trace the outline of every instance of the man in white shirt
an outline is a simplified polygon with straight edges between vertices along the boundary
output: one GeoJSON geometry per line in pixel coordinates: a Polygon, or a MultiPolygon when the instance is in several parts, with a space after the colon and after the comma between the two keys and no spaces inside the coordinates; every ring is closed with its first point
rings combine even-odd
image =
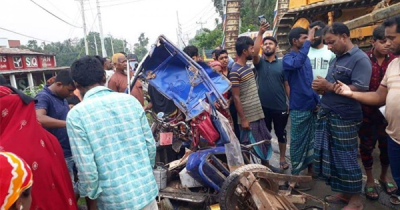
{"type": "Polygon", "coordinates": [[[316,21],[312,23],[311,23],[309,27],[310,28],[317,26],[321,27],[320,28],[316,33],[315,38],[311,45],[311,47],[308,54],[309,59],[310,59],[313,71],[313,75],[314,81],[319,76],[325,78],[327,74],[329,67],[330,62],[336,57],[334,53],[328,49],[327,45],[323,44],[322,33],[318,33],[318,31],[322,32],[322,30],[326,27],[325,23],[324,23],[320,21],[316,21]]]}

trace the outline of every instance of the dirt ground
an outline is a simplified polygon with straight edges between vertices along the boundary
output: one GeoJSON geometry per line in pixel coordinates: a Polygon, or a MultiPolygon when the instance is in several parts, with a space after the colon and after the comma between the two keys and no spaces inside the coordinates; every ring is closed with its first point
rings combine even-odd
{"type": "MultiPolygon", "coordinates": [[[[393,209],[400,210],[400,206],[393,206],[389,201],[389,197],[381,188],[376,178],[378,178],[380,174],[379,149],[375,148],[373,155],[374,159],[373,172],[375,179],[376,184],[377,184],[380,197],[378,201],[371,201],[367,199],[363,193],[362,198],[364,206],[364,210],[391,210],[393,209]]],[[[307,193],[322,199],[327,195],[331,195],[335,193],[331,191],[329,186],[324,183],[326,182],[319,180],[313,180],[311,184],[311,190],[306,192],[307,193]]],[[[274,153],[270,161],[273,166],[279,166],[279,154],[278,143],[276,139],[275,133],[272,131],[274,137],[273,142],[273,149],[274,153]]],[[[330,205],[329,210],[338,210],[342,209],[345,205],[330,205]]],[[[288,138],[288,145],[290,145],[290,137],[289,133],[290,129],[290,121],[287,126],[288,138]]],[[[287,162],[290,163],[289,152],[289,147],[286,153],[287,162]]],[[[366,177],[365,172],[363,169],[363,187],[365,184],[366,177]]],[[[393,181],[390,170],[389,168],[389,180],[393,181]]],[[[358,158],[360,166],[362,166],[361,158],[358,158]]],[[[315,205],[316,203],[311,202],[306,205],[315,205]]],[[[290,169],[285,171],[285,173],[290,174],[290,169]]]]}

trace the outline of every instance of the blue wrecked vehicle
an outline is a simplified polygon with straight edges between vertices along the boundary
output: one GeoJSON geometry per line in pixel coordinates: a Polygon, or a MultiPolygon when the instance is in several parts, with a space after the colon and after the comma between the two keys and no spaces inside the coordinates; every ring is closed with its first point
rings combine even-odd
{"type": "MultiPolygon", "coordinates": [[[[229,80],[211,69],[206,63],[196,62],[173,44],[166,37],[161,35],[152,46],[148,53],[138,65],[132,78],[129,82],[131,90],[137,80],[141,80],[176,106],[177,110],[170,113],[146,111],[152,120],[151,127],[157,143],[157,167],[153,170],[159,189],[158,199],[162,209],[172,209],[173,204],[182,202],[200,205],[204,209],[221,209],[225,210],[240,209],[276,209],[267,207],[274,206],[279,202],[279,209],[298,209],[283,196],[278,195],[278,181],[310,181],[312,177],[295,177],[272,173],[267,167],[257,164],[257,153],[254,148],[266,141],[264,141],[249,145],[240,145],[237,139],[233,140],[225,132],[230,133],[229,129],[217,129],[219,133],[219,140],[213,145],[201,136],[200,142],[195,147],[192,140],[196,137],[192,122],[213,108],[213,104],[217,102],[223,107],[228,107],[228,102],[222,95],[232,87],[229,80]],[[233,162],[240,164],[233,168],[233,162]]],[[[210,117],[216,118],[221,117],[217,112],[211,112],[210,117]]]]}

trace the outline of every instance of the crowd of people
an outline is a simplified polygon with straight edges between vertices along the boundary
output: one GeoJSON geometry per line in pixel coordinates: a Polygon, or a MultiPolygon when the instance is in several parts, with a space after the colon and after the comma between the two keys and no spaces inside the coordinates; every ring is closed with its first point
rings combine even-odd
{"type": "MultiPolygon", "coordinates": [[[[249,37],[239,37],[235,44],[237,56],[234,62],[227,51],[219,47],[213,53],[214,60],[208,65],[232,83],[231,89],[223,95],[229,101],[229,107],[215,106],[228,119],[242,145],[272,139],[270,131],[274,130],[278,140],[280,156],[279,166],[275,167],[268,163],[272,153],[270,140],[260,145],[262,163],[276,172],[290,169],[293,175],[298,175],[307,169],[306,173],[311,176],[324,179],[337,194],[324,197],[328,203],[346,203],[345,209],[364,209],[360,197],[362,190],[362,171],[356,157],[360,152],[367,179],[364,189],[367,198],[375,201],[379,197],[372,172],[373,160],[372,153],[377,142],[380,150],[381,173],[379,181],[393,204],[400,204],[400,193],[397,187],[400,183],[400,107],[396,100],[400,95],[400,61],[397,57],[400,53],[400,16],[387,20],[374,30],[372,48],[366,53],[351,42],[349,28],[341,22],[328,26],[319,21],[310,24],[309,29],[293,28],[288,35],[291,50],[281,58],[277,56],[278,41],[273,37],[262,37],[269,27],[267,23],[262,24],[255,42],[249,37]],[[285,159],[287,143],[286,127],[289,117],[291,122],[290,137],[290,164],[285,159]],[[388,172],[389,166],[396,184],[390,181],[388,172]],[[386,108],[383,113],[378,108],[385,104],[386,108]]],[[[144,91],[139,79],[127,95],[129,70],[135,70],[128,66],[129,58],[123,53],[116,53],[111,59],[94,56],[86,56],[76,60],[69,71],[62,71],[33,99],[3,82],[0,87],[1,118],[0,125],[0,170],[1,180],[0,204],[2,209],[77,209],[77,199],[85,197],[88,209],[138,209],[151,210],[158,209],[155,199],[158,193],[157,185],[152,171],[155,163],[156,149],[155,141],[144,111],[164,112],[171,117],[179,111],[172,100],[166,98],[152,86],[148,87],[148,105],[144,101],[144,91]]],[[[183,51],[196,62],[202,62],[196,46],[187,46],[183,51]]],[[[290,187],[299,187],[294,183],[290,183],[290,187]]]]}

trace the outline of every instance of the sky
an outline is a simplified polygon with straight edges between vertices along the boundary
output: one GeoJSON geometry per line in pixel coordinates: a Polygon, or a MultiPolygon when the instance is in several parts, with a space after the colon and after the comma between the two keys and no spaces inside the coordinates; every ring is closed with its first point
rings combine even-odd
{"type": "MultiPolygon", "coordinates": [[[[98,0],[100,3],[100,8],[104,37],[111,35],[116,38],[126,39],[132,46],[136,43],[140,33],[144,32],[149,39],[150,44],[154,43],[159,35],[163,34],[176,44],[177,38],[176,30],[178,26],[177,11],[182,29],[182,37],[184,41],[195,36],[196,30],[200,29],[201,25],[196,23],[203,22],[203,28],[215,29],[215,20],[218,16],[213,5],[212,0],[98,0]]],[[[39,39],[37,43],[41,43],[44,39],[48,42],[55,42],[77,37],[82,38],[84,33],[82,28],[73,27],[72,25],[81,27],[83,24],[81,11],[80,0],[32,0],[2,0],[1,4],[2,10],[0,13],[0,27],[39,39]],[[35,2],[60,18],[69,23],[68,24],[58,19],[39,7],[33,2],[35,2]]],[[[85,14],[87,32],[92,31],[99,32],[99,25],[97,14],[96,0],[84,0],[85,14]]],[[[26,44],[31,38],[13,33],[0,29],[0,38],[7,38],[13,40],[20,40],[22,44],[26,44]]]]}

